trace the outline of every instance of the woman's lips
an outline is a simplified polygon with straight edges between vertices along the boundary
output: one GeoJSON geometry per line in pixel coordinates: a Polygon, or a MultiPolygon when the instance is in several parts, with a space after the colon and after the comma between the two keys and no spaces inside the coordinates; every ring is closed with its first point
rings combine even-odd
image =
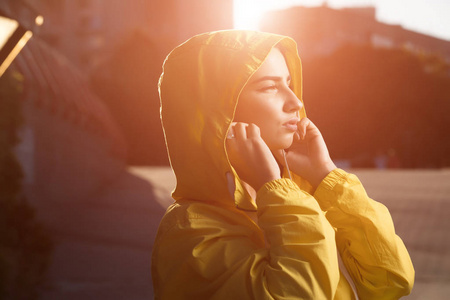
{"type": "Polygon", "coordinates": [[[298,130],[298,125],[296,124],[300,121],[299,120],[298,118],[292,118],[287,122],[283,124],[284,127],[290,131],[294,132],[298,130]]]}

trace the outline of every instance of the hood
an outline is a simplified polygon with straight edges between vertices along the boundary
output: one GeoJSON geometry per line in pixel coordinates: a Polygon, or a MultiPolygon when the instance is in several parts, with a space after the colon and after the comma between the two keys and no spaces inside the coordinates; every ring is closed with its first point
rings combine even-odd
{"type": "MultiPolygon", "coordinates": [[[[295,41],[290,38],[278,35],[254,31],[228,30],[201,34],[193,37],[177,47],[166,57],[159,83],[159,91],[161,103],[161,119],[171,166],[175,174],[177,183],[172,195],[175,200],[186,199],[208,202],[218,202],[223,205],[234,205],[244,210],[256,210],[255,204],[241,184],[239,177],[231,166],[227,156],[225,144],[226,135],[234,116],[236,105],[241,91],[251,76],[261,65],[273,47],[277,45],[283,50],[292,79],[294,93],[302,100],[302,88],[301,65],[295,41]],[[228,193],[226,172],[231,172],[235,178],[236,189],[233,197],[228,193]]],[[[305,116],[304,109],[299,114],[305,116]]]]}

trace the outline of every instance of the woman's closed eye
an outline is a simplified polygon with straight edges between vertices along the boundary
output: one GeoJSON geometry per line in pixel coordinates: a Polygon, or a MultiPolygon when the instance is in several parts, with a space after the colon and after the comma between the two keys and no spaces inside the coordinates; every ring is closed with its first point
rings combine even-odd
{"type": "Polygon", "coordinates": [[[263,87],[258,90],[261,92],[272,92],[277,90],[279,88],[274,84],[270,85],[268,85],[263,87]]]}
{"type": "MultiPolygon", "coordinates": [[[[257,90],[260,92],[271,92],[269,93],[277,92],[279,89],[283,88],[275,84],[272,84],[265,86],[257,90]]],[[[291,90],[293,90],[293,85],[289,82],[290,83],[286,83],[286,87],[290,89],[291,90]]]]}

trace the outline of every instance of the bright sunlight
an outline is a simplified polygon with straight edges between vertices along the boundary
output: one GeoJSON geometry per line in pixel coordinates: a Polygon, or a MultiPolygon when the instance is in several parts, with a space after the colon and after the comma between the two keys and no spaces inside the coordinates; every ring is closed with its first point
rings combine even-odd
{"type": "Polygon", "coordinates": [[[273,8],[273,1],[261,0],[234,0],[234,28],[238,29],[259,30],[258,26],[263,14],[273,8]]]}

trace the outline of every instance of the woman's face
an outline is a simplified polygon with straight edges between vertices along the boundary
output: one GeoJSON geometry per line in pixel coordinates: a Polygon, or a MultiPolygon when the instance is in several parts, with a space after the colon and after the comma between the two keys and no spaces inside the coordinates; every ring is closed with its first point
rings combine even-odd
{"type": "Polygon", "coordinates": [[[261,132],[261,136],[268,146],[272,151],[289,148],[293,141],[294,134],[297,130],[297,124],[299,120],[298,111],[302,108],[302,104],[290,88],[290,74],[284,57],[278,48],[273,48],[264,62],[261,66],[252,76],[242,91],[238,101],[234,120],[235,122],[252,123],[258,126],[261,132]]]}

